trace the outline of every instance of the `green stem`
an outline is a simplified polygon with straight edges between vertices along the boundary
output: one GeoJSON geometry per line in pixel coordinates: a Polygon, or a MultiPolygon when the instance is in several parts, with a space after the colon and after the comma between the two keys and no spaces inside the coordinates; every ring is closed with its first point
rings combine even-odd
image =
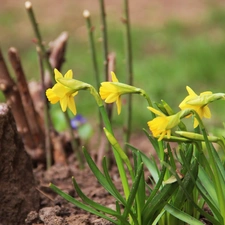
{"type": "MultiPolygon", "coordinates": [[[[46,166],[48,170],[51,167],[52,163],[51,145],[50,136],[50,117],[48,109],[48,104],[47,100],[45,96],[43,96],[44,102],[44,115],[45,133],[45,142],[46,160],[46,166]]],[[[40,71],[41,79],[42,90],[45,90],[44,79],[44,72],[42,60],[41,54],[39,50],[39,49],[37,50],[38,54],[38,59],[40,67],[40,71]]]]}
{"type": "Polygon", "coordinates": [[[85,10],[83,16],[84,14],[85,20],[86,18],[86,22],[88,33],[89,39],[91,52],[93,65],[94,72],[95,76],[96,84],[97,89],[99,89],[100,85],[99,71],[98,68],[96,52],[95,47],[93,33],[94,29],[92,25],[89,11],[85,10]]]}
{"type": "MultiPolygon", "coordinates": [[[[28,14],[29,17],[37,39],[37,43],[40,49],[41,53],[42,56],[45,61],[46,65],[48,70],[51,75],[52,82],[54,82],[54,78],[53,69],[49,61],[48,55],[46,50],[43,44],[42,38],[40,32],[38,28],[38,24],[37,24],[35,16],[32,7],[32,5],[28,0],[25,4],[28,14]]],[[[76,141],[70,122],[69,116],[67,112],[64,113],[68,127],[70,131],[71,137],[71,144],[74,151],[75,151],[76,145],[76,141]]],[[[79,154],[77,154],[79,162],[80,162],[80,166],[83,167],[83,164],[80,156],[80,152],[79,154]]]]}
{"type": "MultiPolygon", "coordinates": [[[[115,146],[111,146],[113,147],[113,151],[117,165],[121,179],[125,195],[126,199],[128,199],[130,191],[130,190],[124,167],[123,162],[119,154],[114,147],[115,146]]],[[[99,109],[103,119],[106,129],[114,136],[110,121],[109,120],[107,114],[107,113],[104,106],[102,105],[98,107],[100,108],[99,109]]]]}
{"type": "MultiPolygon", "coordinates": [[[[83,14],[86,20],[86,22],[89,38],[91,52],[93,65],[94,72],[95,76],[96,84],[96,88],[99,89],[100,87],[100,83],[99,72],[98,68],[96,52],[95,47],[93,34],[93,30],[94,30],[92,25],[89,11],[85,10],[83,14]]],[[[100,114],[99,113],[99,117],[100,129],[102,126],[103,122],[100,114]]],[[[101,134],[101,131],[100,132],[101,134]]]]}
{"type": "MultiPolygon", "coordinates": [[[[150,98],[142,88],[141,91],[142,92],[140,92],[143,97],[147,100],[148,104],[148,106],[153,107],[153,106],[152,102],[150,98]]],[[[151,119],[155,118],[155,115],[152,111],[151,114],[151,119]]]]}
{"type": "Polygon", "coordinates": [[[71,145],[75,155],[79,163],[79,166],[82,170],[84,167],[84,162],[82,156],[82,149],[81,147],[78,143],[72,128],[70,122],[70,118],[68,113],[67,110],[64,114],[66,121],[69,126],[68,126],[70,134],[71,140],[71,145]]]}
{"type": "MultiPolygon", "coordinates": [[[[126,31],[125,37],[126,41],[126,55],[127,71],[128,83],[129,85],[133,85],[133,73],[132,60],[133,62],[132,53],[132,44],[131,37],[130,24],[129,11],[129,7],[128,0],[124,0],[124,14],[125,18],[124,22],[126,31]]],[[[127,126],[125,138],[126,139],[126,143],[129,143],[130,138],[131,134],[132,126],[132,95],[128,95],[128,100],[127,119],[127,126]]]]}
{"type": "MultiPolygon", "coordinates": [[[[222,184],[220,182],[220,178],[219,180],[220,174],[218,173],[220,173],[216,164],[215,159],[213,155],[211,146],[210,145],[206,131],[203,123],[201,119],[198,114],[194,111],[192,111],[198,121],[204,137],[207,150],[208,150],[209,158],[210,166],[211,164],[214,174],[215,175],[210,178],[212,178],[214,183],[215,183],[216,192],[220,208],[221,216],[225,211],[225,200],[223,192],[222,184]]],[[[223,218],[223,221],[219,221],[224,225],[225,225],[225,221],[223,218]]]]}
{"type": "Polygon", "coordinates": [[[106,16],[104,2],[104,0],[99,0],[100,5],[101,17],[101,21],[102,25],[101,30],[102,28],[102,33],[103,51],[104,67],[105,81],[109,80],[108,79],[108,45],[107,41],[108,41],[107,35],[107,31],[106,16]]]}
{"type": "Polygon", "coordinates": [[[31,2],[27,1],[25,4],[25,8],[27,9],[28,15],[30,19],[35,35],[37,39],[37,43],[39,48],[40,48],[42,55],[43,58],[46,64],[48,70],[51,75],[52,82],[54,80],[54,76],[51,64],[50,64],[47,52],[44,47],[40,31],[39,32],[38,23],[37,24],[36,19],[33,11],[31,2]]]}

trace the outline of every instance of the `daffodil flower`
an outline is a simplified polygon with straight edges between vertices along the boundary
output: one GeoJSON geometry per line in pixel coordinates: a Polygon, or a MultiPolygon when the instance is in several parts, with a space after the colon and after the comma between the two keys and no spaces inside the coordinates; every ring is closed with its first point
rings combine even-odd
{"type": "MultiPolygon", "coordinates": [[[[187,86],[186,88],[189,95],[181,102],[179,106],[181,109],[182,110],[187,109],[191,109],[196,111],[200,118],[211,118],[211,113],[209,108],[207,104],[211,101],[212,101],[212,96],[213,96],[212,92],[209,91],[203,92],[199,95],[196,94],[191,88],[187,86]]],[[[199,123],[197,119],[195,117],[194,120],[194,128],[196,128],[197,127],[199,123]]]]}
{"type": "Polygon", "coordinates": [[[54,69],[56,84],[51,88],[47,89],[46,94],[47,97],[51,104],[55,104],[59,101],[63,112],[65,112],[67,108],[67,107],[71,110],[74,115],[76,115],[76,107],[74,99],[74,96],[78,94],[77,90],[76,92],[72,89],[58,82],[58,79],[62,79],[60,78],[67,79],[72,79],[73,75],[73,74],[72,70],[67,71],[67,72],[64,76],[56,69],[54,69]]]}
{"type": "Polygon", "coordinates": [[[101,83],[100,92],[99,90],[101,98],[107,103],[111,103],[116,102],[118,115],[121,113],[121,95],[129,93],[141,93],[141,89],[125,84],[119,82],[114,72],[111,72],[112,80],[112,82],[103,82],[101,83]]]}
{"type": "Polygon", "coordinates": [[[159,116],[155,118],[147,123],[154,137],[159,137],[158,141],[161,141],[166,134],[168,139],[169,139],[171,135],[171,129],[173,128],[180,123],[180,113],[175,114],[170,116],[167,116],[161,112],[151,107],[148,107],[148,109],[157,115],[159,116]]]}

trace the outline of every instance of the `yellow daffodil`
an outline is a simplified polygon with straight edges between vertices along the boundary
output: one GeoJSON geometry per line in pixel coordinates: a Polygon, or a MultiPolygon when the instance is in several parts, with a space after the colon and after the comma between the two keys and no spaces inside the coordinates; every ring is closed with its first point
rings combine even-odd
{"type": "Polygon", "coordinates": [[[168,116],[167,116],[161,112],[151,107],[148,107],[148,109],[157,115],[159,116],[155,118],[147,123],[154,137],[159,137],[158,141],[161,141],[166,134],[167,136],[168,140],[169,139],[171,135],[171,129],[180,123],[180,114],[178,113],[174,115],[168,116]]]}
{"type": "Polygon", "coordinates": [[[118,115],[119,114],[121,113],[121,95],[129,93],[140,93],[141,91],[141,89],[125,84],[119,82],[114,72],[111,72],[112,80],[112,82],[103,82],[101,83],[100,92],[99,90],[101,98],[107,103],[111,103],[116,102],[118,115]]]}
{"type": "Polygon", "coordinates": [[[74,115],[76,115],[76,107],[74,99],[74,96],[77,95],[78,91],[74,92],[74,90],[58,82],[58,79],[62,78],[65,79],[72,79],[73,75],[73,74],[72,70],[67,71],[67,72],[63,78],[63,75],[56,69],[54,69],[56,84],[51,88],[47,89],[46,94],[47,97],[51,104],[55,104],[59,101],[63,112],[65,112],[67,108],[67,107],[71,110],[74,115]]]}
{"type": "MultiPolygon", "coordinates": [[[[179,106],[181,109],[182,110],[187,109],[191,109],[196,111],[200,118],[211,118],[211,113],[209,108],[207,104],[211,101],[212,101],[212,96],[213,96],[212,92],[209,91],[203,92],[199,95],[196,94],[191,88],[187,86],[186,88],[189,95],[181,102],[179,106]]],[[[197,119],[195,117],[194,120],[194,127],[195,129],[198,125],[199,124],[197,119]]]]}

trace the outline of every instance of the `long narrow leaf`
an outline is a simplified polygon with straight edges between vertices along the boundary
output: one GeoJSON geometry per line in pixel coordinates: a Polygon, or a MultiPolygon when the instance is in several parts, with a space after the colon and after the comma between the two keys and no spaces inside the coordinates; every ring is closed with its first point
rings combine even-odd
{"type": "Polygon", "coordinates": [[[212,150],[213,150],[212,152],[216,162],[216,166],[217,165],[219,170],[222,177],[223,183],[225,186],[225,169],[223,164],[216,150],[212,144],[212,150]]]}
{"type": "Polygon", "coordinates": [[[147,225],[152,223],[163,208],[168,202],[178,187],[178,183],[176,182],[173,183],[165,185],[155,196],[145,209],[142,212],[143,224],[145,224],[147,225]]]}
{"type": "Polygon", "coordinates": [[[116,188],[108,172],[107,163],[106,164],[106,159],[104,156],[102,163],[103,171],[106,179],[112,190],[117,197],[124,206],[126,205],[126,202],[124,198],[123,197],[116,188]]]}
{"type": "Polygon", "coordinates": [[[182,221],[188,223],[186,224],[197,225],[203,225],[203,223],[186,213],[175,207],[170,204],[168,204],[165,206],[165,210],[171,214],[175,217],[182,221]]]}
{"type": "Polygon", "coordinates": [[[148,158],[144,153],[139,151],[138,149],[133,146],[129,144],[127,144],[131,149],[132,151],[136,152],[140,152],[142,159],[142,160],[144,163],[144,164],[148,169],[151,174],[151,175],[156,183],[158,182],[159,177],[160,173],[156,163],[154,160],[153,156],[152,159],[148,158]]]}
{"type": "Polygon", "coordinates": [[[115,217],[120,220],[119,221],[123,222],[123,224],[128,224],[126,220],[126,219],[123,218],[122,215],[118,214],[119,213],[115,211],[98,203],[95,202],[89,198],[82,192],[77,183],[74,177],[72,177],[73,184],[76,191],[78,195],[83,201],[85,203],[89,205],[93,208],[98,210],[102,212],[110,215],[115,217]]]}
{"type": "Polygon", "coordinates": [[[85,148],[83,149],[86,160],[90,168],[101,185],[113,196],[120,202],[121,199],[119,199],[116,193],[115,194],[112,188],[105,177],[98,168],[90,156],[85,148]]]}
{"type": "Polygon", "coordinates": [[[49,185],[52,190],[69,202],[78,207],[86,211],[98,216],[107,220],[117,225],[119,225],[121,224],[117,221],[116,221],[102,213],[97,211],[94,209],[78,201],[71,196],[67,194],[61,190],[53,184],[52,183],[49,185]]]}
{"type": "Polygon", "coordinates": [[[209,177],[208,174],[207,174],[202,166],[199,166],[199,176],[198,174],[199,179],[203,186],[203,187],[207,187],[207,192],[209,196],[212,203],[217,207],[218,207],[218,201],[215,188],[214,185],[215,185],[209,177]]]}
{"type": "Polygon", "coordinates": [[[188,200],[190,200],[195,208],[204,216],[215,225],[219,225],[220,223],[213,217],[207,213],[195,203],[192,199],[191,195],[188,193],[183,185],[182,181],[181,180],[174,170],[172,170],[172,168],[168,165],[167,165],[170,170],[176,178],[178,183],[179,183],[179,185],[183,190],[188,200]]]}
{"type": "Polygon", "coordinates": [[[144,132],[147,137],[153,146],[156,152],[158,153],[159,151],[158,140],[149,135],[149,133],[145,130],[147,129],[143,129],[144,132]]]}
{"type": "MultiPolygon", "coordinates": [[[[127,201],[127,205],[125,209],[124,210],[123,216],[126,218],[130,212],[138,189],[140,179],[141,179],[143,168],[143,163],[141,163],[138,169],[137,174],[133,183],[129,197],[127,201]]],[[[135,222],[136,225],[137,223],[137,221],[133,221],[135,222]]]]}
{"type": "MultiPolygon", "coordinates": [[[[144,170],[142,169],[139,185],[137,193],[139,202],[140,211],[142,211],[143,208],[145,204],[146,194],[146,184],[144,174],[144,170]]],[[[143,163],[141,156],[141,153],[139,152],[135,153],[137,154],[137,164],[135,170],[136,168],[136,177],[138,174],[138,170],[140,164],[141,166],[141,163],[143,163]]]]}
{"type": "MultiPolygon", "coordinates": [[[[143,210],[148,207],[149,203],[150,205],[152,200],[153,199],[162,185],[163,181],[166,171],[166,167],[167,166],[163,165],[159,179],[156,185],[147,199],[143,210]]],[[[168,154],[164,154],[164,161],[167,162],[168,160],[168,154]]]]}
{"type": "Polygon", "coordinates": [[[218,205],[215,205],[213,200],[212,200],[210,195],[209,194],[206,189],[200,181],[199,178],[196,183],[196,186],[202,197],[205,201],[211,210],[215,218],[218,218],[220,221],[222,218],[220,212],[219,213],[218,205]]]}

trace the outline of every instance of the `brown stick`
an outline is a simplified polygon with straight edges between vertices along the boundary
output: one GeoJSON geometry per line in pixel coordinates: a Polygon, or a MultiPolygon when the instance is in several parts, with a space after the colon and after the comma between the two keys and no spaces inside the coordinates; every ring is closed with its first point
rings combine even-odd
{"type": "Polygon", "coordinates": [[[2,90],[4,94],[7,101],[7,103],[11,108],[13,114],[16,121],[18,132],[22,135],[24,143],[26,146],[32,149],[34,148],[34,143],[33,138],[29,129],[29,127],[24,110],[22,103],[22,102],[17,86],[11,77],[6,66],[2,53],[0,48],[0,90],[2,90]]]}
{"type": "Polygon", "coordinates": [[[62,32],[54,41],[50,42],[50,53],[49,60],[52,67],[52,68],[56,68],[60,71],[62,65],[65,60],[65,56],[66,46],[68,38],[68,33],[66,32],[62,32]]]}
{"type": "MultiPolygon", "coordinates": [[[[50,42],[49,44],[49,48],[48,52],[49,56],[48,55],[50,64],[53,69],[56,68],[60,71],[63,63],[65,62],[65,54],[68,37],[68,33],[66,32],[62,32],[55,40],[50,42]]],[[[47,88],[52,87],[52,78],[50,73],[48,72],[50,71],[46,71],[44,81],[46,89],[47,88]]]]}
{"type": "Polygon", "coordinates": [[[42,146],[43,148],[44,139],[44,135],[41,128],[40,124],[38,123],[39,119],[38,118],[39,116],[36,111],[29,91],[26,79],[21,63],[18,52],[15,48],[11,47],[8,52],[9,59],[11,63],[15,73],[17,80],[17,86],[20,93],[20,94],[25,111],[31,134],[34,140],[35,147],[42,146]]]}

